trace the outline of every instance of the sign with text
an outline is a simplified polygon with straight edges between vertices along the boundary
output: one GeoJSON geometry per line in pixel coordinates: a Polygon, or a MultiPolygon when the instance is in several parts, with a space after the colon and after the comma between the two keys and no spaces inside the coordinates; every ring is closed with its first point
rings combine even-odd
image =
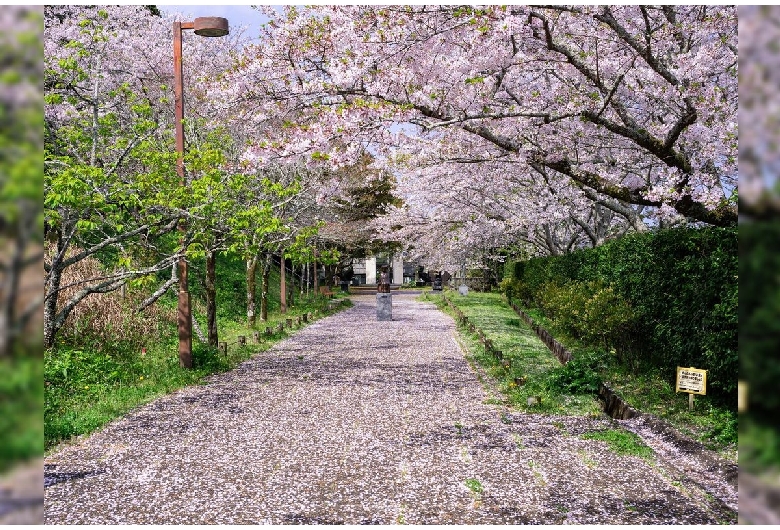
{"type": "Polygon", "coordinates": [[[677,366],[676,388],[676,392],[687,392],[693,394],[706,395],[706,370],[693,368],[685,368],[677,366]]]}

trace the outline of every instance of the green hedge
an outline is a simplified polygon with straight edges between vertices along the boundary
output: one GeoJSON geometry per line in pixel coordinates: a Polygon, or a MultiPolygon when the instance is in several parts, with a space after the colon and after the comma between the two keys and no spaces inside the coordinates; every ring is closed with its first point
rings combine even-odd
{"type": "Polygon", "coordinates": [[[780,254],[776,250],[780,235],[780,222],[756,222],[741,224],[739,233],[740,273],[739,315],[740,378],[749,382],[751,398],[750,413],[776,421],[776,413],[780,408],[780,393],[776,392],[780,377],[780,254]]]}
{"type": "Polygon", "coordinates": [[[646,364],[658,367],[673,381],[677,365],[708,369],[708,394],[731,398],[736,392],[738,359],[737,344],[738,249],[736,228],[677,228],[627,236],[596,248],[582,250],[561,256],[538,258],[511,264],[513,280],[505,280],[503,286],[506,294],[541,308],[549,318],[564,324],[566,331],[595,345],[616,349],[623,360],[633,367],[646,364]],[[611,329],[616,324],[620,329],[611,329]]]}

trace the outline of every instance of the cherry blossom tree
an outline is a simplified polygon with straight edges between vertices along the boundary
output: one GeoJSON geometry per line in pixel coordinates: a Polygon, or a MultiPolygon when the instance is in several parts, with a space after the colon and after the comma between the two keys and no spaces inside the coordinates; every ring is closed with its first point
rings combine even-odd
{"type": "Polygon", "coordinates": [[[739,158],[741,183],[740,212],[755,218],[775,218],[780,212],[780,200],[777,176],[780,171],[780,145],[775,140],[780,130],[780,98],[777,92],[780,73],[780,55],[777,51],[780,44],[780,10],[771,6],[739,6],[740,30],[745,36],[740,45],[740,120],[743,124],[739,158]]]}
{"type": "MultiPolygon", "coordinates": [[[[565,220],[593,244],[611,233],[639,229],[660,219],[726,225],[736,223],[737,156],[737,27],[734,7],[695,6],[527,7],[374,6],[271,10],[263,44],[248,49],[240,66],[227,79],[225,95],[257,104],[256,123],[281,116],[285,125],[255,144],[247,155],[257,161],[300,154],[340,166],[368,148],[385,157],[388,165],[402,158],[399,191],[408,203],[456,188],[455,180],[464,180],[491,197],[468,214],[533,239],[565,220]],[[614,213],[600,236],[595,228],[604,224],[606,209],[614,213]],[[459,170],[449,172],[437,159],[459,170]]],[[[433,214],[430,203],[410,212],[412,225],[425,217],[450,225],[449,220],[433,214]]],[[[476,199],[460,194],[461,203],[476,199]]]]}
{"type": "MultiPolygon", "coordinates": [[[[90,294],[111,292],[128,284],[155,281],[156,273],[171,268],[171,277],[139,307],[146,307],[177,282],[175,263],[208,227],[202,222],[209,213],[209,184],[215,176],[208,171],[190,171],[184,188],[175,174],[176,156],[173,146],[173,98],[172,21],[143,6],[47,6],[45,12],[44,49],[45,61],[45,177],[44,186],[45,232],[49,244],[45,262],[44,336],[47,348],[75,306],[90,294]],[[98,257],[106,268],[103,275],[79,280],[77,285],[61,284],[67,269],[90,257],[98,257]],[[182,219],[188,219],[187,232],[178,235],[176,229],[182,219]]],[[[215,76],[236,57],[229,52],[236,42],[225,39],[199,39],[186,34],[189,60],[185,64],[186,87],[195,87],[186,94],[191,110],[186,126],[190,135],[190,162],[194,169],[196,157],[209,156],[208,152],[200,153],[195,127],[218,110],[207,106],[202,83],[215,76]]]]}

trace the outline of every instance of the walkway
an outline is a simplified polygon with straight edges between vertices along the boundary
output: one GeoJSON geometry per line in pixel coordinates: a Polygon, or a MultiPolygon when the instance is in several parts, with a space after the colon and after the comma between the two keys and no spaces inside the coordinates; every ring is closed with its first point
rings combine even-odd
{"type": "Polygon", "coordinates": [[[64,447],[46,459],[45,523],[159,524],[434,523],[631,523],[710,524],[716,522],[717,505],[686,496],[660,468],[634,458],[617,458],[601,441],[581,439],[578,434],[610,426],[610,420],[502,413],[502,407],[485,403],[487,396],[458,345],[453,321],[432,305],[416,302],[411,295],[393,294],[394,322],[376,322],[373,296],[355,296],[353,308],[317,322],[229,373],[212,376],[206,386],[188,388],[149,404],[80,443],[64,447]]]}

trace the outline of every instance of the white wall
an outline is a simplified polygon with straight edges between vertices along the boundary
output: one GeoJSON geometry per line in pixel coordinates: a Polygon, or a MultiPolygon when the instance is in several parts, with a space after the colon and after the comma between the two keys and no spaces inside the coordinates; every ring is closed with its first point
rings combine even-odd
{"type": "Polygon", "coordinates": [[[391,282],[398,285],[403,284],[403,263],[402,254],[398,254],[393,256],[392,261],[392,269],[393,273],[391,282]]]}
{"type": "Polygon", "coordinates": [[[376,284],[377,280],[376,262],[376,258],[367,258],[365,264],[366,284],[376,284]]]}

